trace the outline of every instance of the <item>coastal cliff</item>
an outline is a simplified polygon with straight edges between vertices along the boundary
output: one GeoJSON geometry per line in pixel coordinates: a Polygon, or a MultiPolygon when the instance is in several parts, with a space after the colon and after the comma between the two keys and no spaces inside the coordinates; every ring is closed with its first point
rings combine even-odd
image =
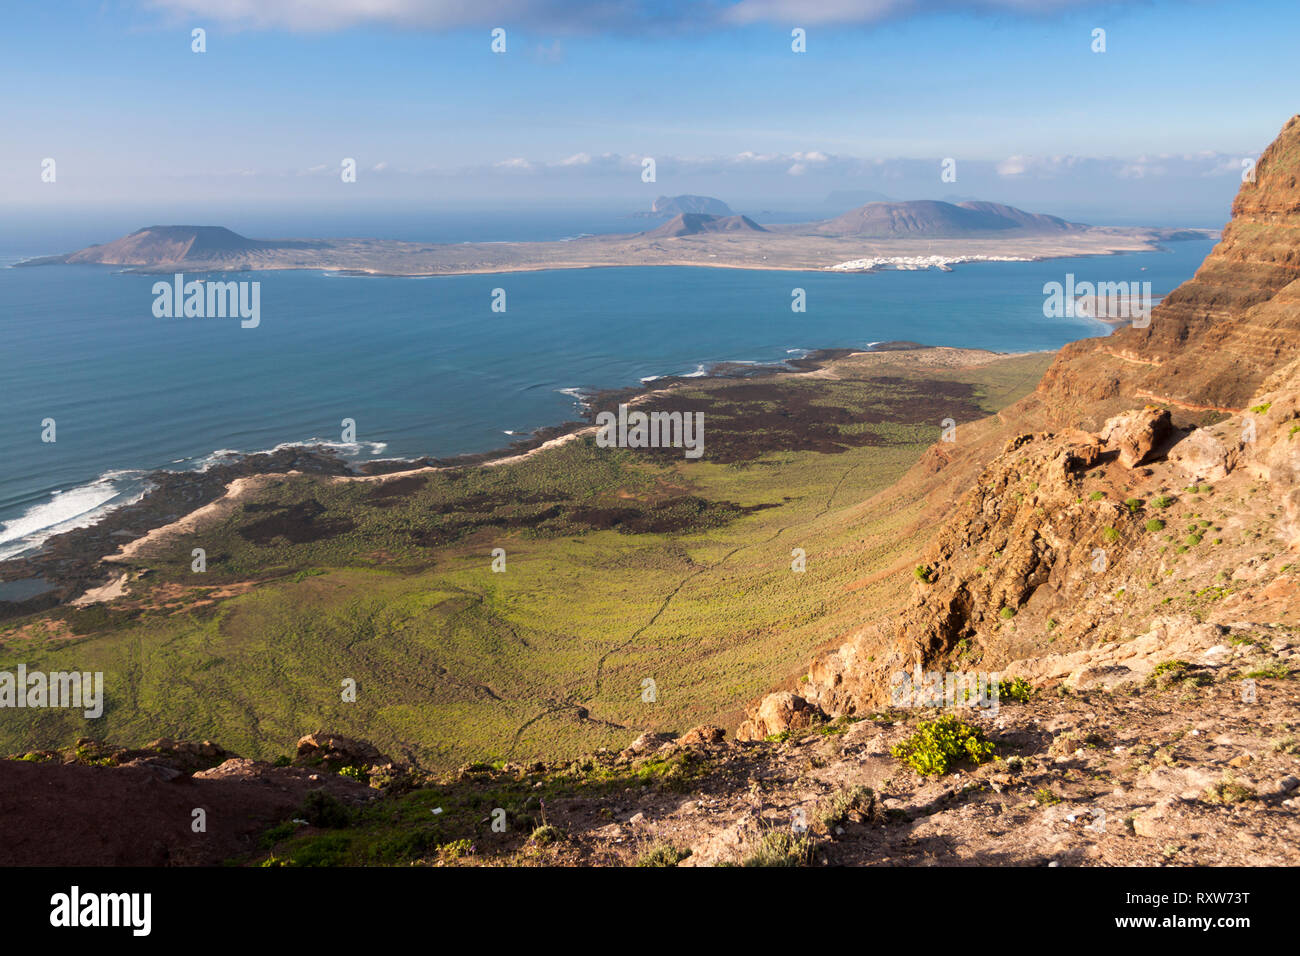
{"type": "MultiPolygon", "coordinates": [[[[937,444],[913,471],[931,476],[935,498],[951,495],[945,518],[918,563],[912,599],[897,617],[871,623],[812,662],[793,703],[774,709],[773,697],[752,708],[739,734],[756,739],[781,731],[799,712],[856,715],[888,705],[898,673],[920,668],[1000,670],[1014,663],[1076,652],[1064,674],[1088,684],[1089,665],[1108,666],[1107,646],[1133,639],[1161,611],[1184,606],[1225,640],[1248,640],[1300,624],[1300,596],[1289,555],[1300,543],[1300,229],[1300,120],[1297,116],[1261,156],[1254,181],[1243,183],[1223,239],[1196,274],[1155,308],[1149,324],[1064,348],[1034,393],[956,445],[937,444]]],[[[1022,664],[1016,669],[1041,676],[1055,671],[1022,664]]]]}
{"type": "Polygon", "coordinates": [[[1108,338],[1084,340],[1065,347],[1043,382],[1038,394],[1049,419],[1059,425],[1073,424],[1087,408],[1100,407],[1112,412],[1131,403],[1153,401],[1169,405],[1179,414],[1209,410],[1241,412],[1271,373],[1300,356],[1300,185],[1300,117],[1293,117],[1256,163],[1253,180],[1243,181],[1232,207],[1232,217],[1219,242],[1192,279],[1175,290],[1154,309],[1147,328],[1121,328],[1108,338]]]}

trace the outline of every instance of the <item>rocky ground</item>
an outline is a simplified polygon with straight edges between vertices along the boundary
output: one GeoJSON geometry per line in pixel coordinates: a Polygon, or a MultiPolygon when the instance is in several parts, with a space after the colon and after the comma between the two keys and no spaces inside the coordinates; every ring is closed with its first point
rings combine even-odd
{"type": "MultiPolygon", "coordinates": [[[[890,752],[940,711],[896,709],[818,724],[783,739],[743,743],[727,740],[721,728],[698,728],[678,738],[645,733],[621,753],[603,752],[570,764],[463,768],[454,778],[438,779],[393,764],[362,743],[319,733],[303,739],[291,764],[279,766],[236,758],[212,744],[161,741],[135,752],[84,741],[68,752],[31,754],[4,764],[0,779],[0,840],[8,864],[319,863],[321,847],[350,842],[356,847],[403,846],[394,862],[446,865],[1297,865],[1300,855],[1300,644],[1288,630],[1239,641],[1233,631],[1177,615],[1117,653],[1114,645],[1034,663],[1040,687],[1024,700],[1001,699],[995,713],[966,707],[944,712],[982,733],[994,748],[984,763],[956,762],[943,774],[922,775],[890,752]],[[306,806],[313,791],[330,794],[348,813],[346,820],[316,819],[306,806]],[[1130,673],[1106,686],[1079,677],[1115,666],[1118,657],[1130,673]],[[96,793],[96,814],[71,813],[70,800],[84,809],[84,793],[96,793]],[[207,831],[191,832],[195,807],[205,808],[207,831]],[[492,828],[494,803],[502,806],[503,833],[492,828]]],[[[327,862],[375,862],[353,855],[327,862]]]]}

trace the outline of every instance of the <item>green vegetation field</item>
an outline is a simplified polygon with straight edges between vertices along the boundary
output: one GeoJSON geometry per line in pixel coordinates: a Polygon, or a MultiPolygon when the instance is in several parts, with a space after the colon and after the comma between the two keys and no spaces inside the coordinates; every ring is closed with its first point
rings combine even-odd
{"type": "Polygon", "coordinates": [[[64,745],[82,735],[135,746],[156,737],[209,738],[236,752],[265,759],[290,752],[298,736],[320,728],[369,740],[385,751],[435,769],[472,761],[566,758],[604,746],[621,747],[643,729],[682,730],[707,720],[733,729],[747,703],[802,672],[813,650],[842,638],[889,608],[911,583],[909,560],[925,530],[918,499],[896,496],[887,510],[868,501],[904,474],[938,435],[942,418],[970,421],[1013,402],[1034,386],[1052,356],[1035,354],[968,368],[927,368],[843,359],[832,376],[792,376],[701,382],[664,399],[709,407],[703,461],[598,447],[587,437],[500,467],[457,468],[376,483],[292,476],[245,501],[227,518],[133,563],[129,594],[111,603],[8,621],[0,629],[0,669],[104,671],[107,703],[99,721],[65,710],[6,710],[0,718],[0,753],[64,745]],[[191,571],[193,548],[206,549],[207,572],[191,571]],[[495,548],[505,549],[505,572],[492,571],[495,548]],[[806,571],[792,570],[794,548],[805,552],[806,571]],[[356,681],[356,702],[341,699],[347,679],[356,681]]]}

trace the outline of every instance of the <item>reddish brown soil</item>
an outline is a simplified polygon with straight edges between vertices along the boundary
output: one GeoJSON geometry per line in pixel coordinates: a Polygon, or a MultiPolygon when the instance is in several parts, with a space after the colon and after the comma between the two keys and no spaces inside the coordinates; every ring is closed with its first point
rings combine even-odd
{"type": "Polygon", "coordinates": [[[309,792],[328,784],[331,790],[365,789],[359,785],[299,768],[272,768],[261,764],[258,773],[200,780],[184,773],[168,781],[158,769],[145,766],[97,767],[59,762],[0,761],[0,866],[88,865],[98,866],[216,865],[257,850],[259,837],[268,828],[291,817],[309,792]],[[206,833],[191,832],[195,808],[206,810],[206,833]]]}

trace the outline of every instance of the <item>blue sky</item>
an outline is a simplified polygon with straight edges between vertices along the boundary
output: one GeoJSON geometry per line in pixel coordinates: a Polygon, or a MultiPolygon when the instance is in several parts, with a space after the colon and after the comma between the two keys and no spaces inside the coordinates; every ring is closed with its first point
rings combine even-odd
{"type": "Polygon", "coordinates": [[[574,0],[320,0],[122,0],[8,6],[0,46],[4,139],[0,146],[0,200],[21,203],[130,203],[163,197],[211,201],[350,202],[362,197],[392,202],[625,201],[640,206],[648,193],[707,192],[742,205],[805,209],[833,190],[869,190],[899,198],[960,196],[1009,200],[1076,217],[1090,209],[1111,218],[1225,217],[1243,158],[1256,156],[1298,107],[1295,51],[1300,45],[1300,4],[1289,2],[1086,3],[1067,0],[831,0],[821,3],[751,0],[683,4],[574,0]],[[344,156],[358,160],[358,179],[345,200],[337,170],[344,156]],[[656,157],[659,176],[653,187],[639,181],[642,156],[656,157]],[[491,53],[489,29],[506,28],[507,53],[491,53]],[[956,158],[958,182],[940,183],[939,162],[956,158]],[[207,29],[207,53],[190,52],[191,28],[207,29]],[[58,182],[40,183],[40,161],[56,158],[58,182]],[[807,53],[792,53],[790,30],[807,30],[807,53]],[[1092,30],[1106,29],[1106,53],[1091,52],[1092,30]]]}

